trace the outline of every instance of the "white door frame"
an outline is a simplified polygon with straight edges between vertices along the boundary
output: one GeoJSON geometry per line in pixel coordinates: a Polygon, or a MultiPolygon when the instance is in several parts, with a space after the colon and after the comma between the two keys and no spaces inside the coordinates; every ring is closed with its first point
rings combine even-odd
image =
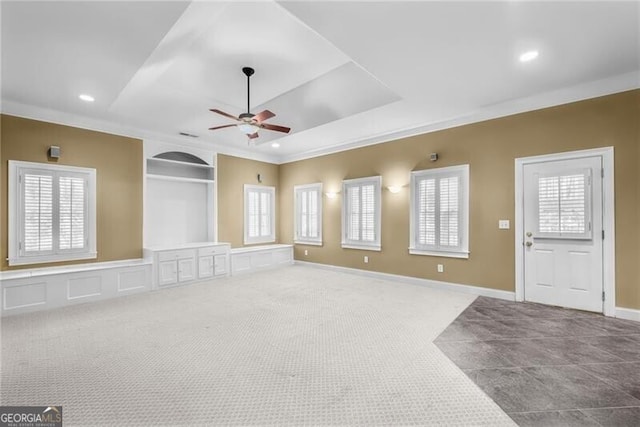
{"type": "Polygon", "coordinates": [[[603,227],[605,235],[603,242],[603,289],[605,293],[605,300],[603,306],[603,315],[615,317],[615,215],[614,192],[614,147],[609,147],[599,148],[521,158],[515,158],[515,266],[516,278],[515,295],[516,301],[524,301],[524,231],[524,183],[523,174],[524,166],[528,164],[550,161],[577,159],[596,156],[601,156],[604,172],[602,184],[603,194],[603,227]]]}

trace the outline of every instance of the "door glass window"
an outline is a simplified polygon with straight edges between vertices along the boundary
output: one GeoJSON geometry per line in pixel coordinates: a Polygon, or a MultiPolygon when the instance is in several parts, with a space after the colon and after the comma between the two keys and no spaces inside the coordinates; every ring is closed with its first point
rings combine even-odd
{"type": "Polygon", "coordinates": [[[591,181],[590,168],[561,175],[537,175],[537,201],[538,207],[537,212],[538,216],[536,237],[563,238],[591,238],[590,205],[590,187],[591,181]]]}

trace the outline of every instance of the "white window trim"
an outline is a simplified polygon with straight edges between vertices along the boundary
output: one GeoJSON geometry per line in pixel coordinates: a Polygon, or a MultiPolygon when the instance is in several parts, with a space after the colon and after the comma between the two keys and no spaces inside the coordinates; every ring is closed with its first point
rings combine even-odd
{"type": "Polygon", "coordinates": [[[341,248],[377,251],[381,251],[381,190],[382,176],[369,177],[346,180],[343,180],[342,189],[343,200],[342,203],[342,231],[341,248]],[[372,242],[367,242],[355,241],[347,239],[347,211],[346,207],[347,203],[347,190],[349,186],[358,185],[373,184],[375,193],[375,233],[376,239],[372,242]]]}
{"type": "Polygon", "coordinates": [[[244,213],[244,244],[273,243],[275,242],[275,218],[276,214],[275,207],[275,187],[271,186],[267,186],[244,184],[244,205],[243,209],[244,213]],[[247,209],[248,205],[248,195],[250,191],[267,192],[271,194],[270,198],[271,202],[270,211],[271,233],[269,236],[249,237],[249,218],[247,209]]]}
{"type": "Polygon", "coordinates": [[[9,266],[91,259],[97,258],[96,217],[96,170],[92,168],[87,168],[72,166],[9,160],[8,183],[8,260],[9,266]],[[20,204],[20,182],[19,178],[20,172],[25,169],[50,171],[55,173],[66,172],[87,175],[88,188],[87,225],[87,236],[88,242],[86,251],[79,252],[67,251],[63,253],[24,256],[20,254],[20,215],[22,211],[20,204]]]}
{"type": "Polygon", "coordinates": [[[323,233],[322,229],[323,215],[323,203],[322,191],[323,187],[322,183],[315,183],[311,184],[299,185],[294,186],[294,243],[298,244],[322,246],[323,242],[323,233]],[[299,236],[299,219],[298,202],[299,192],[305,191],[307,190],[316,190],[318,194],[318,199],[317,203],[318,209],[318,237],[316,238],[303,237],[299,236]]]}
{"type": "Polygon", "coordinates": [[[411,172],[410,207],[410,238],[409,253],[413,255],[421,255],[469,259],[469,164],[461,165],[416,171],[411,172]],[[462,239],[460,249],[455,251],[422,248],[417,245],[416,234],[417,224],[416,185],[419,178],[430,176],[439,177],[457,175],[461,177],[460,206],[462,211],[460,229],[462,233],[462,239]]]}

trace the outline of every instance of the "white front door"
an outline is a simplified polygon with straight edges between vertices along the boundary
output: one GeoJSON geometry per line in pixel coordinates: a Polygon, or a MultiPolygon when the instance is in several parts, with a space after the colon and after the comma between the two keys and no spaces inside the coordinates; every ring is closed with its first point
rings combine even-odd
{"type": "Polygon", "coordinates": [[[523,169],[524,185],[524,299],[528,301],[598,312],[603,312],[603,237],[602,162],[601,156],[526,164],[523,169]]]}

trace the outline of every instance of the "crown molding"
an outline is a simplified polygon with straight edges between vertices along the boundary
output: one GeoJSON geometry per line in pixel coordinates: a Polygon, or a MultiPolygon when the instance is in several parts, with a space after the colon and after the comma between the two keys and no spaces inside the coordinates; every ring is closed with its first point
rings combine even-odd
{"type": "Polygon", "coordinates": [[[278,159],[280,164],[303,160],[372,145],[388,142],[421,134],[429,133],[470,124],[560,105],[640,88],[640,72],[636,71],[608,78],[527,97],[491,105],[463,115],[440,121],[395,130],[364,138],[339,142],[331,146],[292,155],[283,156],[278,159]]]}
{"type": "Polygon", "coordinates": [[[491,105],[466,114],[437,122],[427,123],[382,133],[364,138],[341,141],[330,146],[291,155],[271,155],[224,145],[219,143],[188,140],[171,135],[151,131],[107,121],[45,108],[28,105],[6,100],[0,100],[0,107],[3,114],[38,120],[140,139],[152,139],[189,147],[211,150],[217,153],[276,164],[282,164],[298,161],[405,138],[498,118],[565,104],[640,88],[640,73],[636,71],[608,78],[527,97],[491,105]]]}
{"type": "Polygon", "coordinates": [[[277,157],[224,145],[219,143],[189,140],[172,135],[147,130],[117,123],[64,112],[46,108],[29,105],[7,100],[2,100],[0,106],[3,114],[63,125],[121,136],[145,140],[147,139],[165,142],[187,147],[193,147],[212,151],[222,154],[271,163],[280,163],[277,157]]]}

